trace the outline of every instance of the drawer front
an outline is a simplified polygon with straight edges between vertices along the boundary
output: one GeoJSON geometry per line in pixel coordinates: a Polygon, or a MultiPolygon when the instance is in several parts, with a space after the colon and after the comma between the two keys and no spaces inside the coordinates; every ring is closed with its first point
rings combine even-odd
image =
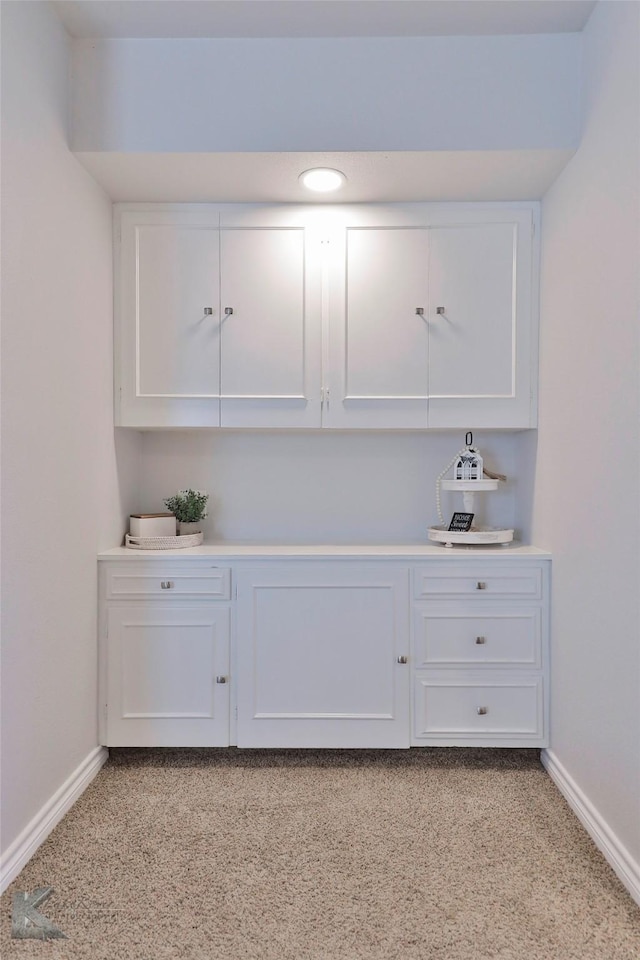
{"type": "Polygon", "coordinates": [[[152,597],[169,599],[176,596],[183,597],[228,600],[230,596],[231,584],[230,569],[204,565],[197,566],[193,564],[182,566],[161,565],[153,566],[142,564],[136,567],[120,565],[107,569],[107,599],[113,600],[152,597]]]}
{"type": "Polygon", "coordinates": [[[535,600],[541,600],[543,580],[541,567],[513,565],[507,566],[472,564],[436,563],[413,568],[413,592],[416,599],[459,597],[471,597],[481,599],[494,598],[513,598],[535,600]]]}
{"type": "Polygon", "coordinates": [[[415,605],[413,615],[413,662],[415,667],[482,666],[492,667],[507,666],[541,669],[541,612],[539,607],[496,606],[489,612],[486,607],[461,605],[454,607],[439,602],[415,605]]]}
{"type": "Polygon", "coordinates": [[[543,680],[539,676],[525,679],[444,678],[426,674],[418,674],[415,679],[414,702],[414,734],[416,739],[453,736],[476,740],[514,736],[540,738],[543,734],[543,680]]]}

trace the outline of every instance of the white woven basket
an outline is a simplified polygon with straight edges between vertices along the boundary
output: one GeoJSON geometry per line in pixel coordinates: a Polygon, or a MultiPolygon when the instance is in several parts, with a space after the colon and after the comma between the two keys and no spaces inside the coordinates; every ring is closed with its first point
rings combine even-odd
{"type": "Polygon", "coordinates": [[[177,549],[198,546],[202,544],[204,537],[202,531],[194,534],[179,536],[157,537],[133,537],[128,534],[125,535],[125,546],[132,549],[145,550],[160,550],[177,549]]]}

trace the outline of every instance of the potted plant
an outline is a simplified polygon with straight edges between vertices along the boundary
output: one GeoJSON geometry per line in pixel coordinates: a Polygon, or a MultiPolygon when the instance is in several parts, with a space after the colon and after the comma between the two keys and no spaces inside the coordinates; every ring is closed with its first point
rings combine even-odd
{"type": "Polygon", "coordinates": [[[207,503],[209,495],[201,491],[185,489],[164,500],[165,505],[169,511],[175,515],[178,525],[178,535],[188,535],[201,532],[202,528],[202,521],[207,517],[207,503]]]}

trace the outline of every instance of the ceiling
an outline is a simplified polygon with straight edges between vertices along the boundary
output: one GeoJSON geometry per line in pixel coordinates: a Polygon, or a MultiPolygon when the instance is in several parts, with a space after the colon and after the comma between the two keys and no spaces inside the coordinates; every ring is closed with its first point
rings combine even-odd
{"type": "MultiPolygon", "coordinates": [[[[492,152],[282,153],[175,154],[169,153],[130,154],[109,152],[75,153],[78,159],[114,200],[196,202],[340,202],[426,200],[500,200],[541,198],[567,162],[573,151],[556,150],[492,152]],[[339,195],[309,195],[298,183],[298,173],[318,164],[340,168],[349,179],[339,195]]],[[[362,0],[56,0],[54,6],[70,34],[76,38],[273,38],[465,36],[580,32],[585,26],[596,0],[362,0]]]]}
{"type": "Polygon", "coordinates": [[[307,203],[524,200],[541,198],[566,164],[573,152],[565,150],[514,151],[285,153],[151,153],[77,152],[77,158],[115,201],[166,202],[286,202],[307,203]],[[314,166],[327,166],[340,169],[348,177],[345,186],[336,194],[312,194],[300,185],[298,177],[301,172],[314,166]]]}
{"type": "Polygon", "coordinates": [[[579,32],[584,28],[597,0],[55,0],[54,5],[69,33],[75,38],[277,38],[463,36],[579,32]]]}

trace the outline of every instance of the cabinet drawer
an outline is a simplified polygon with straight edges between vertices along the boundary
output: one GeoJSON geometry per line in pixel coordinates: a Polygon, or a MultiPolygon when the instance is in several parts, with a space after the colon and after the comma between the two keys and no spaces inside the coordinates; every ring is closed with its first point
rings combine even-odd
{"type": "Polygon", "coordinates": [[[538,676],[527,679],[446,678],[419,672],[415,679],[414,702],[414,735],[416,739],[457,737],[478,740],[503,736],[540,738],[543,734],[543,679],[538,676]]]}
{"type": "Polygon", "coordinates": [[[413,613],[413,661],[416,667],[453,667],[467,665],[494,667],[499,666],[527,667],[537,669],[541,668],[541,613],[539,607],[519,607],[494,604],[489,611],[485,606],[458,605],[454,607],[439,602],[416,604],[413,613]]]}
{"type": "Polygon", "coordinates": [[[444,598],[454,596],[462,597],[466,596],[480,599],[505,597],[542,600],[542,570],[539,566],[527,567],[516,565],[506,566],[473,564],[465,565],[446,563],[433,564],[413,568],[413,590],[415,599],[444,598]]]}
{"type": "Polygon", "coordinates": [[[176,596],[183,597],[228,600],[230,596],[230,569],[205,565],[197,566],[191,564],[183,567],[142,565],[134,567],[117,566],[107,570],[107,599],[113,600],[152,597],[172,598],[176,596]]]}

